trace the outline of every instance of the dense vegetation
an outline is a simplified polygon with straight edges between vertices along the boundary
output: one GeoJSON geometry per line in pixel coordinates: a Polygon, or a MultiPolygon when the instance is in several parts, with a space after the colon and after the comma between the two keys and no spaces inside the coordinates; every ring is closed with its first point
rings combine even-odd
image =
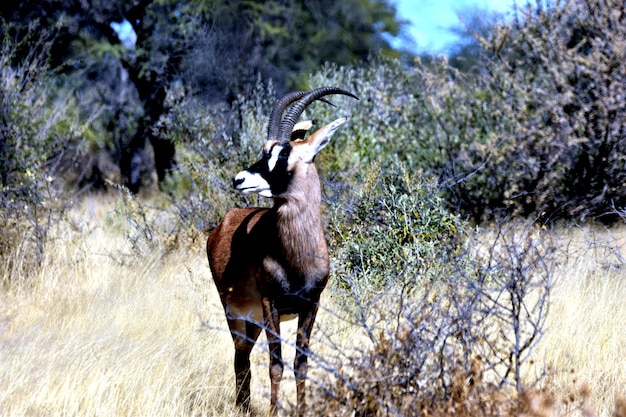
{"type": "Polygon", "coordinates": [[[356,410],[357,415],[409,415],[407,409],[421,413],[455,411],[471,415],[523,411],[524,401],[501,405],[492,393],[511,388],[523,399],[527,382],[521,369],[542,335],[556,254],[547,226],[558,220],[595,220],[614,225],[626,215],[626,109],[626,13],[618,0],[573,0],[517,9],[513,18],[477,32],[470,61],[454,66],[445,57],[407,62],[407,55],[391,49],[388,39],[402,30],[391,5],[380,1],[321,2],[317,9],[308,2],[141,1],[103,3],[86,9],[86,2],[26,2],[3,5],[0,55],[0,221],[0,258],[4,265],[3,287],[11,289],[10,271],[42,265],[50,230],[63,221],[71,203],[97,189],[122,195],[117,212],[133,225],[128,238],[137,252],[166,251],[173,245],[198,241],[233,205],[268,204],[254,197],[235,195],[231,189],[231,175],[254,160],[266,131],[266,119],[276,96],[287,89],[336,85],[358,94],[359,102],[333,97],[336,108],[318,103],[306,115],[323,121],[344,114],[351,119],[317,160],[323,179],[336,290],[345,295],[337,309],[360,325],[368,342],[356,355],[343,357],[344,368],[331,368],[334,380],[317,393],[330,414],[356,410]],[[475,241],[471,224],[493,224],[493,241],[475,241]],[[137,39],[123,38],[114,23],[128,22],[137,39]],[[166,215],[167,222],[154,222],[150,202],[166,215]],[[527,221],[524,226],[496,226],[510,220],[527,221]]]}
{"type": "MultiPolygon", "coordinates": [[[[50,34],[45,51],[51,67],[56,73],[54,91],[69,89],[80,99],[81,120],[90,120],[90,129],[97,138],[96,148],[110,153],[119,169],[120,181],[133,192],[138,192],[145,180],[146,172],[155,170],[160,182],[176,164],[175,145],[167,129],[177,121],[169,119],[170,110],[177,107],[183,97],[196,97],[203,106],[229,105],[245,96],[259,78],[273,81],[281,92],[298,84],[301,76],[327,61],[343,64],[365,59],[372,53],[395,56],[400,55],[389,47],[390,39],[399,34],[403,23],[396,19],[394,8],[385,2],[352,0],[341,2],[272,1],[266,2],[201,0],[170,1],[136,0],[91,3],[79,1],[29,1],[3,4],[0,10],[5,22],[2,33],[4,39],[20,42],[9,59],[12,66],[19,66],[28,59],[37,39],[23,40],[43,31],[50,34]],[[147,156],[145,147],[148,142],[154,151],[152,159],[147,156]]],[[[96,164],[94,168],[86,166],[79,178],[102,188],[102,176],[112,175],[96,164]]],[[[75,150],[82,157],[86,152],[75,150]]]]}

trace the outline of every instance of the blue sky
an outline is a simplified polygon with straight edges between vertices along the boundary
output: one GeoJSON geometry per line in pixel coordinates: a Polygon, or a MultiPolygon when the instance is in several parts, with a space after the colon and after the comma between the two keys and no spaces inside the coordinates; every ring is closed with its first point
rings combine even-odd
{"type": "Polygon", "coordinates": [[[409,33],[417,47],[417,52],[428,52],[432,53],[445,52],[447,46],[454,43],[456,39],[447,29],[460,24],[456,12],[474,6],[478,6],[494,12],[505,13],[512,10],[513,0],[391,0],[396,4],[399,17],[411,21],[409,33]]]}

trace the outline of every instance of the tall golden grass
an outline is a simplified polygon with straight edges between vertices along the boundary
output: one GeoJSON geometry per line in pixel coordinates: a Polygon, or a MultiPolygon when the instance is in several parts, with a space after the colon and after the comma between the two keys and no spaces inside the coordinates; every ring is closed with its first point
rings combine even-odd
{"type": "Polygon", "coordinates": [[[620,402],[623,409],[626,396],[626,230],[623,226],[611,229],[589,226],[571,228],[561,232],[561,243],[562,257],[555,274],[555,285],[551,298],[546,332],[534,355],[534,367],[530,371],[538,374],[545,371],[547,375],[541,385],[561,403],[563,411],[576,414],[605,416],[625,414],[626,410],[616,411],[616,402],[620,402]]]}
{"type": "MultiPolygon", "coordinates": [[[[71,221],[58,229],[46,247],[46,258],[41,268],[2,270],[4,286],[0,297],[0,408],[2,416],[231,416],[240,414],[232,405],[234,397],[233,349],[218,297],[211,280],[202,239],[170,248],[154,247],[137,254],[126,237],[129,228],[115,210],[114,198],[87,198],[70,212],[71,221]]],[[[562,246],[564,250],[551,300],[548,330],[534,354],[533,366],[527,370],[530,382],[536,374],[547,372],[540,385],[556,400],[558,413],[611,416],[617,398],[626,395],[626,267],[619,256],[626,254],[626,228],[609,231],[598,229],[574,229],[563,232],[562,246]]],[[[334,292],[330,287],[323,297],[324,305],[313,336],[312,350],[331,356],[333,349],[349,348],[361,334],[332,315],[334,292]]],[[[266,352],[262,337],[253,353],[253,415],[267,414],[269,387],[266,352]]],[[[295,399],[293,378],[287,368],[281,392],[287,416],[295,399]]],[[[312,369],[312,383],[324,383],[324,370],[312,369]]],[[[295,322],[283,326],[284,337],[293,339],[295,322]]],[[[287,343],[284,355],[290,362],[294,352],[287,343]]]]}
{"type": "Polygon", "coordinates": [[[4,415],[48,416],[193,415],[236,415],[230,406],[232,393],[230,369],[230,335],[218,329],[225,327],[201,247],[181,249],[163,258],[158,250],[138,258],[131,252],[122,227],[109,201],[88,203],[74,212],[81,231],[60,230],[47,247],[45,265],[30,274],[10,278],[20,282],[2,295],[0,334],[0,408],[4,415]],[[205,322],[212,324],[213,329],[206,329],[205,322]]]}

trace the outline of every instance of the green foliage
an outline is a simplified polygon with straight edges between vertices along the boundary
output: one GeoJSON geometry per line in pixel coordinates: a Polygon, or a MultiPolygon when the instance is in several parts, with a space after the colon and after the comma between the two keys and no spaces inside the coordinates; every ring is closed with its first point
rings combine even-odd
{"type": "Polygon", "coordinates": [[[259,81],[246,100],[242,99],[234,103],[230,109],[220,106],[206,108],[195,97],[186,97],[179,108],[171,114],[173,136],[185,151],[181,152],[178,172],[163,184],[163,190],[169,194],[185,227],[206,230],[215,227],[230,208],[243,205],[269,204],[267,200],[254,196],[244,196],[232,189],[232,179],[235,174],[255,162],[266,138],[267,126],[267,117],[274,103],[272,98],[275,94],[271,85],[267,86],[259,81]]]}
{"type": "Polygon", "coordinates": [[[306,89],[324,85],[336,85],[353,92],[361,99],[357,101],[341,97],[331,98],[338,108],[317,104],[306,117],[326,121],[346,114],[350,121],[342,130],[320,157],[319,162],[323,168],[327,162],[333,171],[349,171],[359,166],[366,166],[374,162],[386,164],[392,156],[396,157],[411,170],[419,169],[422,162],[436,157],[436,151],[430,147],[427,139],[420,133],[420,127],[428,116],[423,103],[424,98],[421,80],[401,65],[399,60],[382,58],[365,65],[339,67],[330,63],[307,79],[306,89]]]}
{"type": "MultiPolygon", "coordinates": [[[[307,88],[322,85],[337,85],[353,90],[362,100],[354,103],[339,100],[340,108],[350,114],[350,123],[319,160],[324,170],[341,172],[339,178],[348,182],[355,168],[377,162],[384,166],[392,155],[404,163],[410,171],[422,171],[425,176],[437,178],[452,209],[479,222],[506,216],[530,216],[545,222],[566,218],[584,219],[590,217],[608,222],[619,220],[619,210],[626,204],[625,183],[625,134],[619,121],[625,117],[623,101],[626,72],[623,56],[625,30],[613,11],[619,7],[602,7],[592,2],[569,1],[557,7],[521,10],[515,24],[496,26],[475,35],[483,50],[473,71],[465,73],[454,68],[442,58],[407,69],[395,61],[383,60],[356,67],[327,66],[307,79],[307,88]],[[581,22],[579,15],[590,16],[581,22]]],[[[332,116],[334,109],[321,105],[314,108],[312,116],[324,121],[332,116]]]]}
{"type": "Polygon", "coordinates": [[[424,64],[418,63],[409,70],[396,60],[379,59],[370,64],[354,67],[339,67],[328,65],[308,79],[308,86],[338,85],[355,92],[362,99],[357,102],[338,98],[339,111],[327,106],[319,105],[314,108],[310,117],[328,121],[335,113],[344,112],[349,115],[350,122],[317,160],[324,171],[337,172],[338,181],[350,182],[355,169],[377,162],[385,169],[390,160],[397,159],[405,165],[407,170],[435,178],[446,192],[447,204],[456,209],[465,209],[464,201],[469,195],[477,197],[473,213],[479,219],[485,211],[502,204],[500,181],[507,177],[492,176],[479,162],[464,170],[467,158],[478,159],[483,165],[492,158],[493,149],[487,144],[496,143],[504,135],[510,134],[513,128],[507,114],[499,108],[501,96],[485,86],[476,86],[476,78],[450,67],[444,58],[424,64]],[[461,193],[458,188],[465,186],[468,178],[478,183],[482,180],[494,185],[461,193]]]}
{"type": "Polygon", "coordinates": [[[520,9],[515,24],[497,27],[490,39],[479,39],[487,50],[482,62],[485,68],[472,83],[474,91],[489,91],[491,99],[485,103],[494,116],[488,119],[490,131],[480,148],[472,142],[464,143],[462,157],[455,159],[455,171],[466,178],[454,188],[457,205],[477,218],[493,216],[500,208],[504,213],[538,217],[545,221],[561,218],[594,218],[609,222],[618,220],[616,208],[626,205],[625,181],[626,137],[621,120],[625,118],[623,102],[626,82],[626,63],[623,46],[626,41],[626,27],[623,19],[618,19],[622,4],[617,1],[602,2],[573,0],[546,7],[520,9]]]}
{"type": "Polygon", "coordinates": [[[330,224],[330,244],[335,267],[334,277],[340,288],[349,289],[360,296],[371,295],[388,288],[398,286],[413,287],[435,280],[442,273],[447,257],[440,254],[446,253],[450,256],[459,251],[464,225],[458,218],[446,210],[435,183],[426,181],[419,176],[408,172],[404,166],[397,164],[384,170],[378,165],[371,166],[360,180],[357,188],[352,191],[353,195],[340,202],[333,202],[330,224]]]}
{"type": "MultiPolygon", "coordinates": [[[[55,100],[50,92],[50,82],[47,61],[50,45],[47,33],[37,34],[29,32],[22,42],[15,42],[8,36],[2,37],[0,46],[0,220],[4,225],[0,232],[0,259],[10,271],[14,267],[12,254],[17,250],[25,252],[25,257],[41,265],[48,233],[62,215],[66,203],[60,199],[56,175],[64,144],[74,138],[75,126],[69,115],[63,113],[67,103],[59,98],[55,100]],[[25,43],[32,48],[26,56],[20,56],[25,43]]],[[[3,25],[3,33],[7,33],[12,29],[7,25],[3,25]]],[[[31,267],[30,261],[21,267],[31,267]]]]}

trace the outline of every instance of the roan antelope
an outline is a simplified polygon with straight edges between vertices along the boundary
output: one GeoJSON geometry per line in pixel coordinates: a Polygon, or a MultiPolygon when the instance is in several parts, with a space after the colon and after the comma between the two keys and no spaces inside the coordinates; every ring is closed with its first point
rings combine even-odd
{"type": "Polygon", "coordinates": [[[262,329],[266,331],[270,356],[269,370],[271,382],[270,415],[276,415],[280,383],[284,367],[281,355],[280,321],[298,317],[298,325],[294,366],[297,394],[297,415],[303,415],[305,407],[305,383],[310,336],[317,312],[320,296],[329,278],[329,257],[321,220],[321,188],[318,174],[313,162],[315,155],[326,146],[334,133],[348,119],[340,118],[321,128],[307,138],[303,138],[301,126],[307,129],[313,124],[304,122],[296,126],[296,121],[307,106],[329,94],[342,94],[358,99],[353,93],[334,87],[326,87],[307,92],[300,91],[288,93],[275,104],[269,119],[268,135],[260,160],[234,177],[233,186],[243,193],[254,193],[275,199],[273,208],[234,208],[229,211],[221,223],[208,237],[207,252],[212,274],[222,302],[235,347],[236,403],[248,410],[250,403],[250,353],[262,329]],[[293,103],[283,119],[281,118],[287,107],[293,103]]]}

